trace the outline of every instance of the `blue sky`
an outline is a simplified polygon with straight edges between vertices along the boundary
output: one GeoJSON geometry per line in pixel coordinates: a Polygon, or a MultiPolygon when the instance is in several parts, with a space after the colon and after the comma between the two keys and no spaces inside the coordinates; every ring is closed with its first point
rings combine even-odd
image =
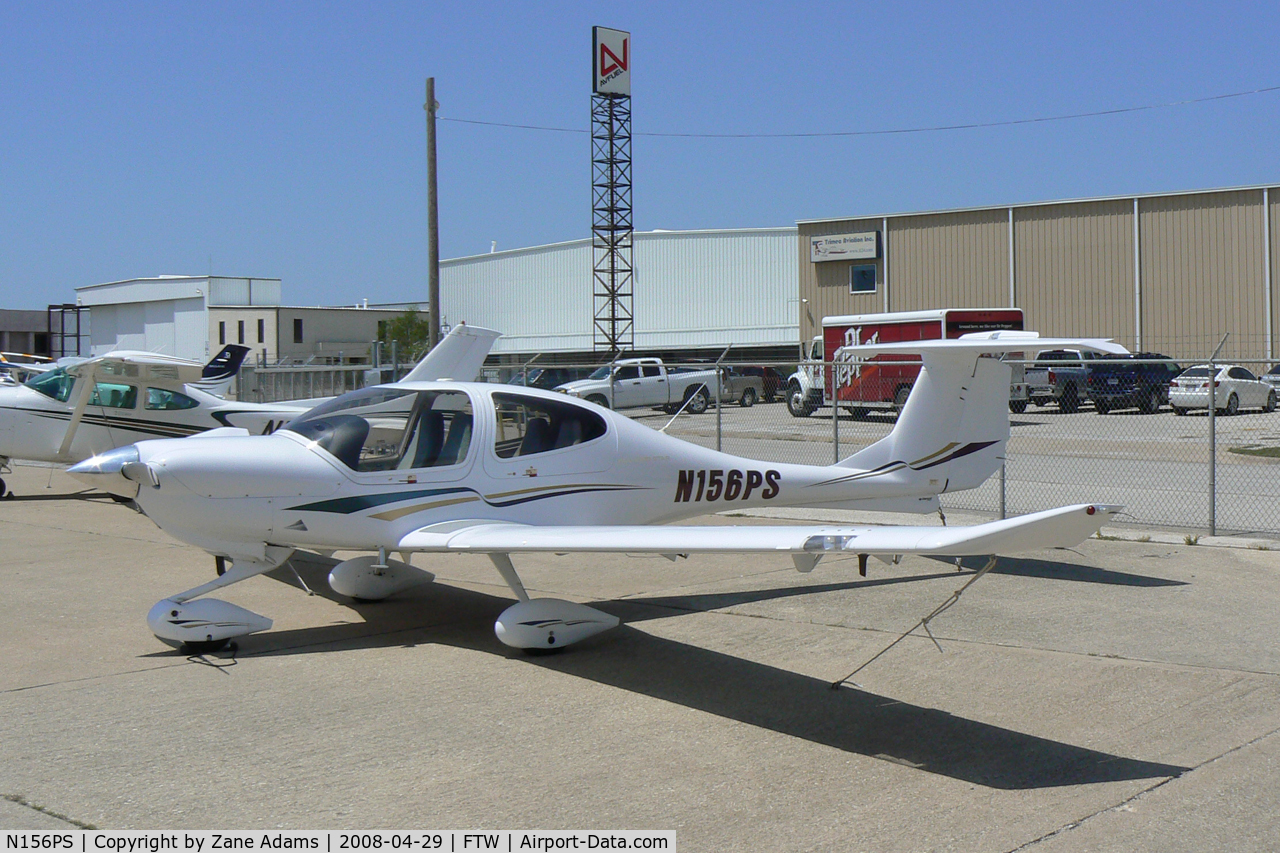
{"type": "Polygon", "coordinates": [[[1273,3],[502,3],[166,2],[26,3],[4,0],[0,60],[0,308],[34,308],[71,299],[76,286],[138,276],[208,273],[282,278],[290,304],[425,300],[426,255],[425,77],[434,76],[441,106],[438,142],[441,257],[449,258],[590,236],[589,140],[585,133],[544,132],[453,123],[450,118],[579,129],[589,127],[591,26],[632,31],[634,210],[638,230],[782,226],[795,220],[1279,182],[1280,91],[1109,116],[957,131],[800,139],[664,138],[643,133],[810,133],[903,129],[1026,119],[1192,100],[1280,85],[1280,5],[1273,3]]]}

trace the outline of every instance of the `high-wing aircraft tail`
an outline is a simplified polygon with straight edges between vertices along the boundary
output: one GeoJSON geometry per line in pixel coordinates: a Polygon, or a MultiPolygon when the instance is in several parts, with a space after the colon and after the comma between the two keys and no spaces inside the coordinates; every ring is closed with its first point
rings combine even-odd
{"type": "Polygon", "coordinates": [[[229,343],[205,365],[202,371],[200,380],[192,384],[201,390],[220,396],[226,392],[239,370],[249,351],[248,347],[229,343]]]}
{"type": "Polygon", "coordinates": [[[419,363],[412,371],[401,380],[406,382],[431,381],[450,379],[457,381],[471,381],[475,379],[495,340],[502,335],[498,331],[460,324],[452,329],[419,363]]]}
{"type": "Polygon", "coordinates": [[[1008,402],[1011,368],[994,356],[1012,352],[1032,352],[1069,346],[1105,352],[1118,352],[1124,349],[1106,340],[1041,338],[1034,333],[988,332],[953,339],[844,347],[835,357],[859,361],[885,354],[919,354],[924,366],[890,435],[839,462],[839,466],[888,472],[908,486],[918,483],[921,494],[934,494],[978,487],[1000,467],[1010,433],[1008,402]]]}

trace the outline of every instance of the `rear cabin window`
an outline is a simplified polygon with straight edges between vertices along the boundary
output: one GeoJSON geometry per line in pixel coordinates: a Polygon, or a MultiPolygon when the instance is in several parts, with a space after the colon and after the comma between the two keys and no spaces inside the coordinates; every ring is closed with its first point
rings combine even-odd
{"type": "Polygon", "coordinates": [[[137,387],[120,383],[97,383],[89,402],[90,406],[99,406],[107,408],[132,409],[136,407],[137,397],[137,387]]]}
{"type": "Polygon", "coordinates": [[[167,389],[153,388],[147,388],[144,409],[149,410],[166,411],[183,410],[198,407],[199,403],[185,394],[167,389]]]}
{"type": "Polygon", "coordinates": [[[534,455],[586,443],[604,435],[607,429],[604,419],[596,413],[572,403],[528,397],[513,394],[495,393],[493,397],[496,412],[497,428],[494,447],[495,455],[504,459],[534,455]]]}
{"type": "Polygon", "coordinates": [[[284,427],[315,442],[352,470],[363,472],[450,466],[464,461],[470,448],[473,419],[470,400],[465,393],[449,391],[416,391],[391,387],[379,387],[350,393],[317,407],[284,427]]]}

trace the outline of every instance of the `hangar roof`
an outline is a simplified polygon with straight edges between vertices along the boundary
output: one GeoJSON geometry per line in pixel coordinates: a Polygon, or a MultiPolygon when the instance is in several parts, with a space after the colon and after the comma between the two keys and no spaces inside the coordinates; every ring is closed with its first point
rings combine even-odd
{"type": "Polygon", "coordinates": [[[797,225],[804,225],[847,221],[947,214],[1035,207],[1096,202],[1158,198],[1270,189],[1277,187],[1280,183],[1264,183],[1264,184],[1152,193],[1122,194],[1116,195],[975,206],[918,211],[903,211],[887,213],[862,214],[814,219],[797,220],[797,225]]]}

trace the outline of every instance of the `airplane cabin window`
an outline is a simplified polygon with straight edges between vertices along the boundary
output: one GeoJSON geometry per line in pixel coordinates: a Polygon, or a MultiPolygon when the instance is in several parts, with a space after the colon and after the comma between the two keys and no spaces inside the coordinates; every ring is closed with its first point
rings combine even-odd
{"type": "Polygon", "coordinates": [[[292,421],[283,428],[312,440],[353,470],[363,472],[448,466],[464,461],[470,446],[472,415],[470,400],[465,393],[444,391],[416,391],[393,387],[378,387],[350,393],[322,405],[292,421]]]}
{"type": "Polygon", "coordinates": [[[96,384],[88,405],[108,408],[131,409],[136,408],[137,396],[137,387],[120,383],[109,383],[104,382],[96,384]]]}
{"type": "Polygon", "coordinates": [[[65,372],[64,368],[57,368],[38,375],[24,383],[30,388],[46,396],[63,403],[68,401],[76,380],[65,372]]]}
{"type": "Polygon", "coordinates": [[[167,411],[188,409],[198,407],[199,402],[180,392],[157,388],[147,388],[146,401],[144,407],[147,410],[167,411]]]}
{"type": "Polygon", "coordinates": [[[546,400],[513,394],[495,393],[493,397],[497,418],[497,432],[494,448],[496,456],[503,459],[527,456],[561,449],[588,442],[605,434],[607,428],[604,419],[600,415],[581,406],[556,400],[546,400]]]}

